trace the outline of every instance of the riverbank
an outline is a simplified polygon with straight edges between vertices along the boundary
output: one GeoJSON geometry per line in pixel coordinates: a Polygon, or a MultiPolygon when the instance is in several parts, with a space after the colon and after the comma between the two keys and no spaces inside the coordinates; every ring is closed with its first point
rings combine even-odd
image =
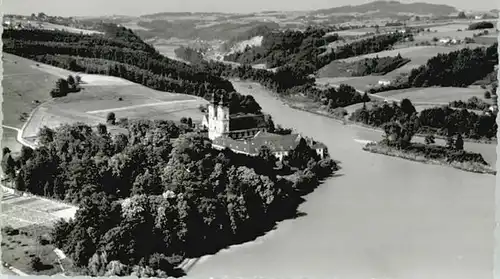
{"type": "MultiPolygon", "coordinates": [[[[273,91],[267,90],[274,99],[278,100],[291,108],[330,118],[340,123],[371,129],[383,132],[382,128],[369,125],[360,122],[349,120],[345,118],[339,116],[320,108],[320,105],[313,107],[306,103],[301,103],[296,100],[294,100],[282,96],[273,91]]],[[[464,142],[472,143],[485,144],[493,144],[497,145],[498,141],[497,139],[479,139],[463,138],[464,142]]],[[[245,80],[237,79],[229,79],[233,81],[241,82],[251,84],[257,84],[264,88],[264,86],[254,81],[245,80]]],[[[446,140],[446,137],[438,134],[434,134],[435,139],[439,139],[446,140]]],[[[414,136],[424,138],[428,135],[424,133],[418,133],[414,136]]]]}
{"type": "MultiPolygon", "coordinates": [[[[363,148],[363,150],[374,153],[379,154],[400,158],[412,161],[424,163],[437,165],[450,166],[461,170],[470,172],[487,174],[496,175],[496,171],[489,165],[474,161],[468,161],[460,162],[455,160],[451,161],[447,155],[444,155],[440,158],[430,158],[429,153],[423,154],[417,152],[417,151],[409,149],[404,151],[400,149],[394,148],[381,143],[367,143],[363,148]]],[[[413,143],[412,146],[417,147],[423,147],[422,144],[413,143]]],[[[466,152],[464,153],[471,154],[475,154],[466,152]]]]}

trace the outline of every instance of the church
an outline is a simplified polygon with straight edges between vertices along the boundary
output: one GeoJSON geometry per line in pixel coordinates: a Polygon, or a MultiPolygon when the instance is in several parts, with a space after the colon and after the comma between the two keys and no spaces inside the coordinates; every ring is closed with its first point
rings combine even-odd
{"type": "MultiPolygon", "coordinates": [[[[202,120],[202,124],[208,131],[208,136],[212,141],[213,148],[221,150],[225,148],[229,148],[234,152],[253,156],[257,156],[261,147],[265,145],[269,148],[274,155],[281,161],[292,150],[297,146],[302,138],[301,134],[295,134],[281,135],[268,132],[268,115],[262,114],[231,114],[229,106],[222,97],[218,103],[213,97],[208,106],[208,111],[204,116],[202,120]]],[[[323,144],[309,139],[305,139],[309,146],[315,150],[322,159],[327,156],[327,147],[323,144]]]]}

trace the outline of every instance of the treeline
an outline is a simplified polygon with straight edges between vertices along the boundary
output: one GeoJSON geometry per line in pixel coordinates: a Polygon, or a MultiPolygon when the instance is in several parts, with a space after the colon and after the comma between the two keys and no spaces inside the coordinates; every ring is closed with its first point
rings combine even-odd
{"type": "Polygon", "coordinates": [[[362,95],[351,86],[343,84],[338,88],[319,89],[315,86],[313,78],[305,74],[307,71],[303,66],[299,65],[290,66],[288,65],[278,68],[276,72],[260,69],[253,68],[249,65],[243,65],[234,68],[219,62],[206,62],[202,64],[207,70],[224,76],[243,79],[244,80],[251,80],[259,83],[267,88],[283,97],[296,94],[303,94],[315,101],[326,106],[330,109],[341,107],[370,100],[366,94],[362,95]]]}
{"type": "Polygon", "coordinates": [[[182,59],[188,62],[195,64],[202,63],[200,62],[204,61],[203,57],[203,53],[200,51],[189,47],[180,46],[180,47],[175,49],[174,51],[177,57],[182,59]]]}
{"type": "Polygon", "coordinates": [[[355,62],[355,69],[352,74],[354,76],[378,75],[384,75],[392,71],[401,67],[410,62],[410,59],[404,58],[399,54],[394,57],[385,57],[379,58],[378,56],[374,58],[367,58],[357,62],[355,62]]]}
{"type": "Polygon", "coordinates": [[[4,43],[3,51],[35,60],[44,55],[63,55],[75,57],[101,59],[129,65],[149,72],[153,75],[161,76],[197,87],[210,85],[215,89],[223,89],[229,92],[234,90],[230,82],[219,77],[203,72],[197,68],[180,62],[169,59],[152,50],[147,44],[134,41],[134,37],[127,32],[116,32],[106,36],[92,35],[82,35],[64,32],[41,30],[9,30],[2,35],[4,43]],[[120,40],[116,40],[116,36],[127,36],[120,40]]]}
{"type": "Polygon", "coordinates": [[[466,87],[483,78],[494,71],[494,66],[498,64],[498,58],[497,43],[486,48],[480,47],[473,49],[466,48],[445,54],[440,54],[428,60],[426,64],[416,69],[412,70],[408,78],[408,85],[411,87],[446,86],[466,87]]]}
{"type": "Polygon", "coordinates": [[[7,153],[3,162],[12,166],[11,179],[15,180],[17,189],[78,204],[79,208],[74,219],[57,223],[51,235],[52,244],[64,251],[85,274],[96,276],[123,276],[127,275],[163,277],[181,275],[174,267],[185,258],[202,256],[233,244],[250,240],[272,228],[277,221],[294,216],[302,194],[312,191],[320,181],[338,168],[330,158],[321,160],[303,139],[282,163],[276,163],[276,157],[263,145],[258,156],[254,157],[234,153],[228,149],[220,151],[211,148],[209,140],[196,133],[186,124],[177,125],[170,121],[135,120],[126,122],[128,134],[111,137],[103,124],[95,130],[85,124],[66,125],[54,130],[44,128],[40,134],[41,147],[34,150],[24,147],[16,163],[7,153]],[[280,177],[294,177],[290,180],[280,177]]]}
{"type": "Polygon", "coordinates": [[[484,101],[474,96],[474,97],[469,98],[466,102],[460,100],[456,101],[449,102],[449,106],[454,108],[467,109],[484,111],[489,109],[491,105],[484,101]]]}
{"type": "MultiPolygon", "coordinates": [[[[495,138],[497,131],[496,116],[487,114],[480,115],[470,112],[465,109],[452,109],[447,106],[442,107],[437,107],[426,109],[417,114],[418,118],[419,127],[416,132],[424,134],[433,133],[444,136],[453,135],[458,133],[467,138],[476,139],[488,139],[495,138]]],[[[415,111],[413,105],[402,105],[405,103],[412,103],[407,99],[403,99],[401,106],[396,103],[379,105],[375,104],[369,109],[364,106],[351,114],[350,119],[354,121],[363,123],[371,126],[380,127],[388,123],[399,121],[406,111],[415,111]]]]}

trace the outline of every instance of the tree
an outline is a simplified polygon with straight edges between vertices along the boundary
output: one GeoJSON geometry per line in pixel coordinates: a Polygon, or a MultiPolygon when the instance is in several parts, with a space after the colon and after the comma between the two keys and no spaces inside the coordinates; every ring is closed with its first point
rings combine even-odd
{"type": "Polygon", "coordinates": [[[454,144],[454,146],[456,150],[463,150],[464,146],[464,142],[461,134],[458,134],[457,138],[454,144]]]}
{"type": "Polygon", "coordinates": [[[69,92],[69,84],[67,80],[61,78],[56,81],[56,90],[62,94],[65,95],[69,92]]]}
{"type": "Polygon", "coordinates": [[[4,147],[2,150],[2,156],[6,156],[4,155],[11,153],[11,151],[8,147],[4,147]]]}
{"type": "Polygon", "coordinates": [[[404,113],[408,116],[410,116],[416,113],[416,110],[412,103],[409,99],[405,98],[401,101],[401,108],[404,113]]]}
{"type": "Polygon", "coordinates": [[[451,135],[448,135],[446,138],[446,147],[450,149],[454,147],[455,145],[453,138],[451,135]]]}
{"type": "Polygon", "coordinates": [[[38,139],[39,143],[43,145],[47,145],[54,141],[54,130],[51,129],[46,126],[43,126],[39,131],[38,135],[38,139]]]}
{"type": "Polygon", "coordinates": [[[370,101],[370,97],[369,97],[367,92],[366,91],[363,95],[362,99],[363,103],[368,102],[370,101]]]}
{"type": "Polygon", "coordinates": [[[114,112],[111,112],[107,114],[107,123],[112,124],[110,125],[115,125],[116,119],[116,117],[114,112]]]}
{"type": "Polygon", "coordinates": [[[4,155],[2,159],[2,165],[1,165],[3,173],[10,179],[14,179],[15,177],[16,163],[12,157],[10,153],[8,153],[4,155]]]}
{"type": "Polygon", "coordinates": [[[107,133],[107,129],[106,125],[103,124],[101,123],[97,125],[97,130],[99,135],[106,135],[107,133]]]}
{"type": "Polygon", "coordinates": [[[69,86],[72,91],[75,91],[76,90],[76,86],[77,86],[75,78],[71,75],[69,75],[67,79],[68,86],[69,86]]]}
{"type": "Polygon", "coordinates": [[[33,270],[38,271],[39,271],[43,268],[43,264],[40,257],[39,256],[35,256],[30,260],[30,264],[33,270]]]}
{"type": "Polygon", "coordinates": [[[435,143],[435,139],[434,135],[430,134],[429,134],[425,136],[425,143],[428,144],[433,144],[435,143]]]}
{"type": "Polygon", "coordinates": [[[460,11],[457,17],[457,18],[462,19],[463,19],[467,18],[465,14],[465,12],[461,11],[461,13],[460,11]]]}
{"type": "Polygon", "coordinates": [[[486,99],[490,99],[491,97],[491,93],[488,91],[487,90],[484,94],[484,98],[486,99]]]}

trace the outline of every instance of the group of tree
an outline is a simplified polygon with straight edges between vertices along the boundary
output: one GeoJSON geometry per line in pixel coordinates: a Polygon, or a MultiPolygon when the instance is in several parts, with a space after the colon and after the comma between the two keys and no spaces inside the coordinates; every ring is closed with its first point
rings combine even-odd
{"type": "Polygon", "coordinates": [[[67,79],[63,79],[61,78],[56,81],[55,88],[51,90],[50,94],[53,98],[66,96],[69,93],[75,92],[79,92],[80,91],[80,87],[79,86],[81,82],[81,80],[80,76],[73,77],[72,75],[69,75],[67,79]]]}
{"type": "Polygon", "coordinates": [[[469,25],[468,30],[488,29],[495,28],[494,24],[491,22],[484,21],[480,22],[476,22],[469,25]]]}
{"type": "MultiPolygon", "coordinates": [[[[412,117],[418,122],[418,127],[415,132],[423,134],[434,133],[444,136],[453,135],[458,133],[467,138],[476,139],[490,139],[496,137],[497,127],[495,115],[487,114],[479,114],[471,112],[466,109],[453,109],[447,106],[426,109],[418,113],[414,112],[412,117]]],[[[401,105],[395,103],[391,104],[385,103],[382,105],[375,104],[370,108],[364,106],[353,113],[350,117],[351,120],[359,122],[376,127],[382,127],[389,123],[400,121],[402,116],[407,115],[404,111],[415,111],[415,109],[408,99],[403,99],[401,105]]]]}
{"type": "Polygon", "coordinates": [[[474,97],[469,98],[466,102],[460,100],[456,101],[449,102],[449,106],[453,108],[457,108],[474,110],[485,111],[489,109],[491,105],[488,103],[474,96],[474,97]]]}
{"type": "Polygon", "coordinates": [[[354,62],[356,68],[355,69],[352,74],[354,76],[379,75],[384,75],[392,71],[401,67],[410,62],[410,59],[404,58],[399,54],[394,57],[385,57],[379,58],[378,56],[374,58],[366,58],[360,61],[354,62]]]}
{"type": "Polygon", "coordinates": [[[445,54],[440,54],[428,60],[426,64],[416,69],[412,70],[408,78],[408,86],[413,87],[444,86],[466,87],[483,78],[494,71],[494,67],[498,64],[498,58],[497,43],[486,48],[482,47],[478,47],[474,49],[466,48],[445,54]]]}
{"type": "MultiPolygon", "coordinates": [[[[200,134],[169,121],[131,120],[118,124],[127,129],[127,134],[111,136],[103,124],[95,129],[84,124],[64,125],[54,130],[44,127],[39,134],[40,147],[34,150],[24,146],[19,158],[13,159],[6,149],[3,162],[18,190],[77,204],[79,208],[73,220],[57,222],[51,237],[53,244],[64,251],[86,274],[97,276],[128,275],[166,277],[180,273],[174,267],[187,257],[195,257],[214,252],[229,245],[249,240],[272,228],[277,221],[294,216],[302,194],[312,190],[324,178],[336,170],[336,164],[329,158],[321,159],[303,139],[282,163],[278,163],[268,147],[262,146],[259,155],[254,157],[235,153],[228,149],[220,151],[211,148],[210,141],[200,134]],[[295,180],[284,179],[294,173],[295,180]]],[[[189,126],[189,119],[183,120],[185,126],[189,126]]],[[[286,133],[286,129],[276,128],[286,133]]]]}
{"type": "MultiPolygon", "coordinates": [[[[446,146],[435,145],[434,137],[432,131],[429,132],[428,128],[430,124],[426,122],[427,118],[421,114],[420,117],[409,99],[403,99],[400,107],[396,104],[392,105],[392,113],[388,109],[390,105],[384,103],[383,109],[378,111],[379,115],[387,117],[391,119],[381,125],[385,132],[383,140],[379,144],[387,145],[416,155],[420,155],[430,159],[438,159],[445,160],[449,163],[454,162],[473,162],[482,165],[488,165],[481,154],[468,152],[464,150],[463,132],[465,129],[453,120],[449,120],[443,129],[446,137],[446,146]],[[424,130],[427,135],[425,139],[426,144],[411,142],[414,135],[424,130]],[[391,113],[393,117],[388,117],[391,113]]],[[[357,116],[361,116],[368,119],[366,108],[363,108],[357,116]]]]}

